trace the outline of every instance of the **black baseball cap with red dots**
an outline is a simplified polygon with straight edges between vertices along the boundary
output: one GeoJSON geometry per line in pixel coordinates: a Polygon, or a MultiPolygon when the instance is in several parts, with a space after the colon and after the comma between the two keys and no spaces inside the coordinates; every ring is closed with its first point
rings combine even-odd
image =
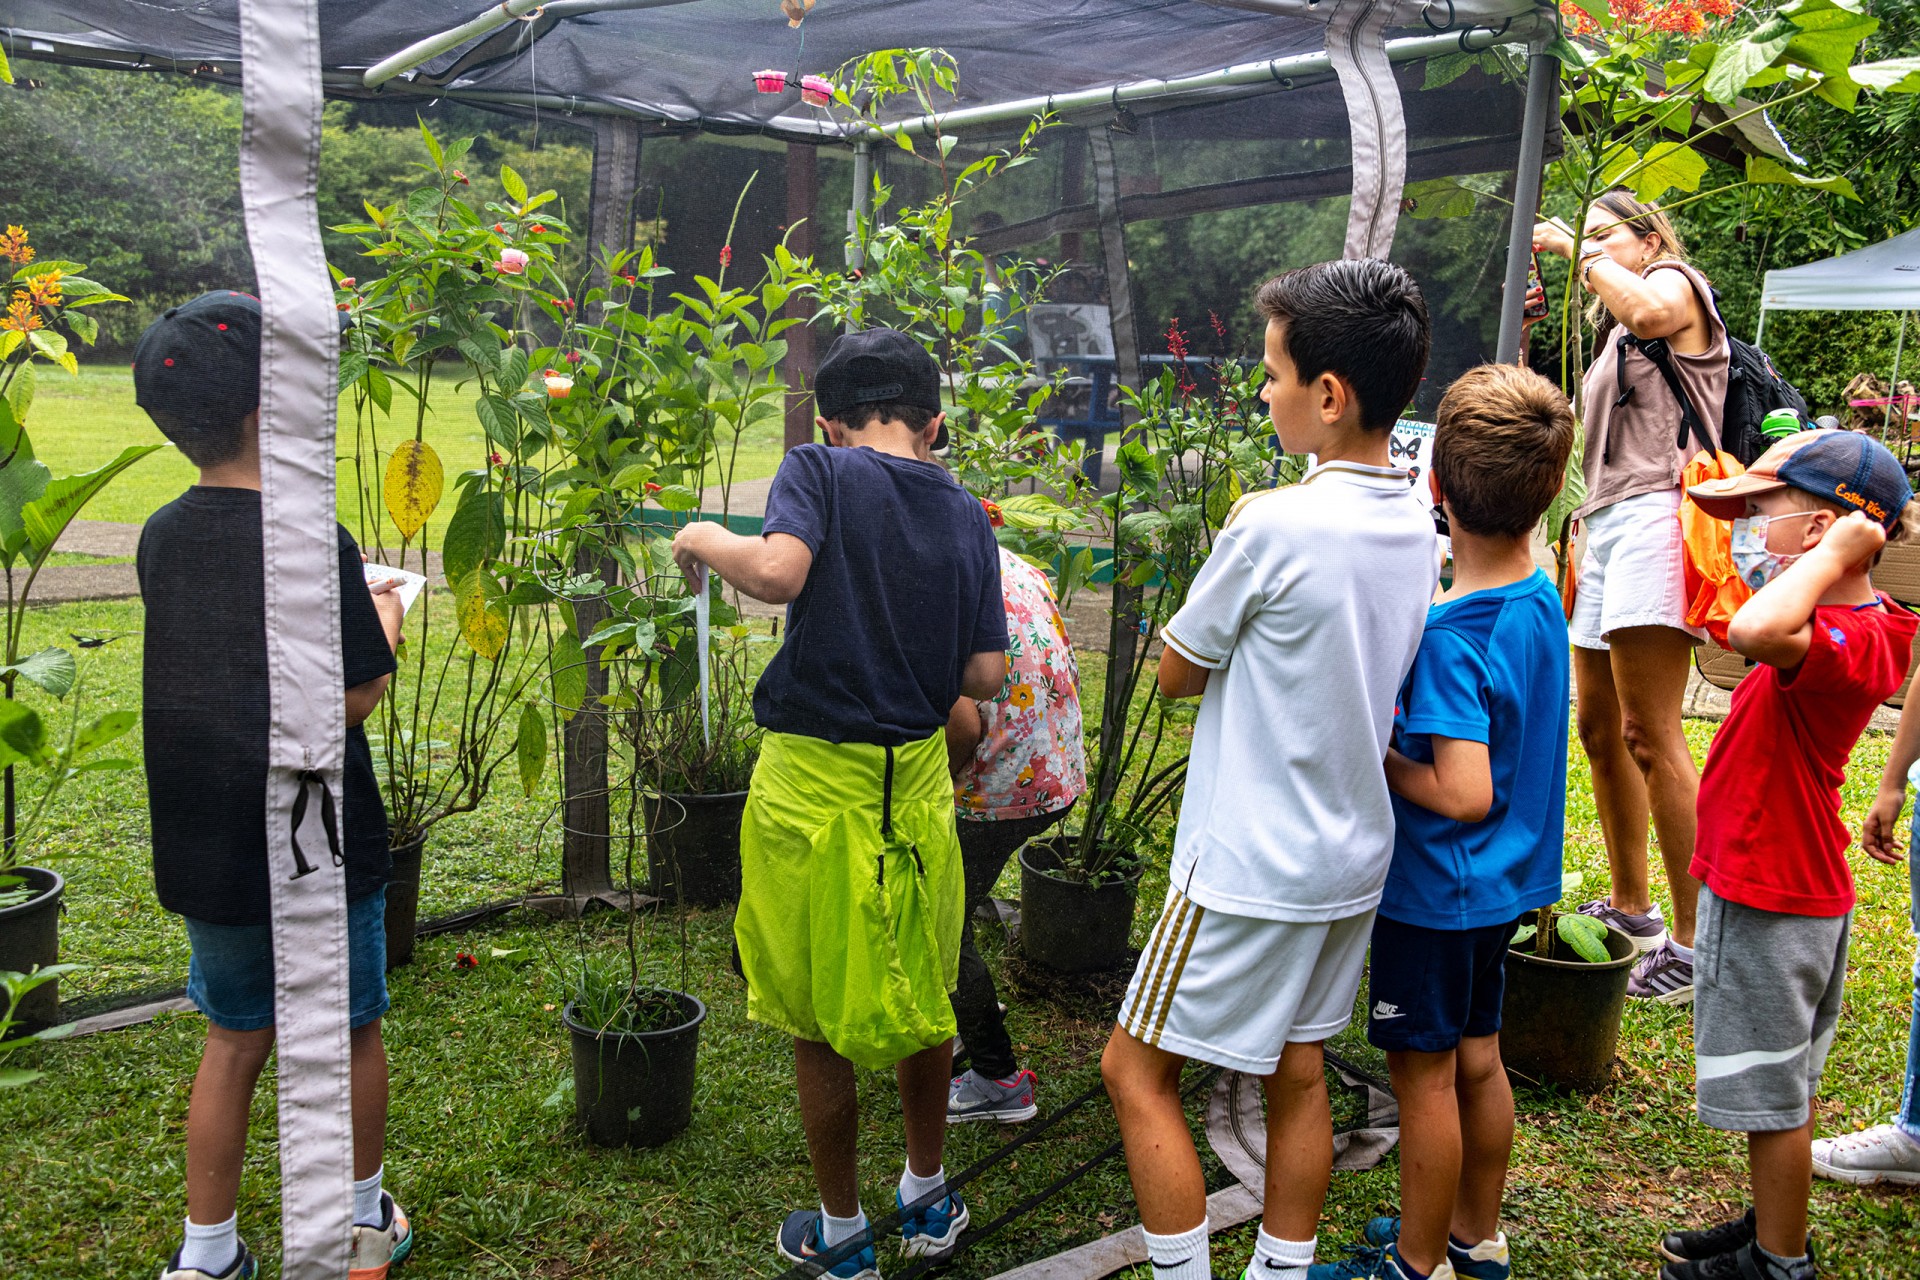
{"type": "Polygon", "coordinates": [[[259,373],[262,315],[258,298],[235,290],[217,290],[165,311],[146,328],[134,350],[133,377],[136,402],[189,458],[199,463],[198,453],[226,454],[228,441],[236,439],[238,424],[259,406],[259,373]]]}

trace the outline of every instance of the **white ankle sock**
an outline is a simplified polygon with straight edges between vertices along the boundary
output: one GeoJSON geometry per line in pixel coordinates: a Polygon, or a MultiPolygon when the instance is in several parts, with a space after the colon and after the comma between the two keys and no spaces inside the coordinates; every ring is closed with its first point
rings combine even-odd
{"type": "Polygon", "coordinates": [[[1493,1237],[1470,1246],[1463,1245],[1450,1235],[1448,1242],[1449,1256],[1457,1255],[1464,1259],[1475,1261],[1495,1261],[1503,1265],[1509,1265],[1510,1256],[1507,1238],[1502,1230],[1493,1237]]]}
{"type": "Polygon", "coordinates": [[[900,1197],[903,1204],[910,1206],[922,1198],[938,1191],[945,1185],[946,1177],[943,1167],[934,1174],[926,1176],[917,1175],[908,1167],[903,1170],[899,1186],[900,1197]]]}
{"type": "Polygon", "coordinates": [[[1691,963],[1694,957],[1693,948],[1681,945],[1669,935],[1668,944],[1674,954],[1684,961],[1691,963]]]}
{"type": "Polygon", "coordinates": [[[1141,1230],[1152,1263],[1155,1280],[1211,1280],[1209,1234],[1207,1222],[1203,1219],[1202,1223],[1186,1232],[1162,1236],[1141,1230]]]}
{"type": "Polygon", "coordinates": [[[1255,1251],[1246,1275],[1258,1280],[1305,1280],[1308,1268],[1313,1260],[1316,1240],[1290,1241],[1271,1236],[1262,1227],[1257,1234],[1255,1251]]]}
{"type": "Polygon", "coordinates": [[[371,1177],[353,1182],[353,1221],[355,1225],[378,1227],[385,1226],[382,1201],[382,1186],[384,1169],[382,1165],[371,1177]]]}
{"type": "Polygon", "coordinates": [[[237,1213],[221,1223],[212,1225],[195,1224],[190,1217],[184,1221],[184,1239],[180,1254],[180,1266],[184,1269],[196,1269],[213,1276],[222,1275],[232,1267],[238,1256],[237,1213]]]}
{"type": "Polygon", "coordinates": [[[828,1213],[823,1204],[821,1211],[821,1233],[824,1247],[831,1248],[867,1229],[868,1221],[863,1211],[858,1209],[853,1217],[837,1218],[828,1213]]]}

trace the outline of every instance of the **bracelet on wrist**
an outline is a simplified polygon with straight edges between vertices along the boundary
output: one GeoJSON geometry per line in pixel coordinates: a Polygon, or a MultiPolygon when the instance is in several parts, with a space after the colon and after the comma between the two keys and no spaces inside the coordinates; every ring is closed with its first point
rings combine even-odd
{"type": "Polygon", "coordinates": [[[1603,251],[1595,249],[1581,256],[1578,266],[1579,279],[1583,289],[1590,289],[1590,278],[1593,267],[1605,256],[1603,251]]]}

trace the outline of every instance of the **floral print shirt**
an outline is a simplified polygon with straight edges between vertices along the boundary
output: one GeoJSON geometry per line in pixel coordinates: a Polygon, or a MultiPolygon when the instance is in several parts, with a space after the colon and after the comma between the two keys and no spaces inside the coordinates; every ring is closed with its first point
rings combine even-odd
{"type": "Polygon", "coordinates": [[[1000,548],[1001,576],[1009,640],[1007,681],[996,699],[979,702],[984,734],[975,754],[956,780],[956,801],[959,817],[977,821],[1010,820],[1058,812],[1087,790],[1077,663],[1058,607],[1045,574],[1004,548],[1000,548]]]}

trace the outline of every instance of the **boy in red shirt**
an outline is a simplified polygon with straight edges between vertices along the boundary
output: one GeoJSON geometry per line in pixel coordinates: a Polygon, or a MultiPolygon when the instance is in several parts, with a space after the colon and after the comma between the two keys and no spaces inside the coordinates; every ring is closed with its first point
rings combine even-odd
{"type": "Polygon", "coordinates": [[[1839,796],[1848,755],[1876,707],[1896,690],[1906,672],[1919,620],[1874,590],[1868,572],[1888,539],[1908,536],[1912,494],[1901,465],[1879,442],[1852,432],[1796,433],[1773,446],[1745,475],[1692,487],[1691,498],[1709,515],[1732,519],[1735,568],[1756,592],[1729,624],[1729,644],[1759,665],[1734,694],[1731,712],[1710,750],[1701,781],[1693,875],[1702,881],[1695,964],[1697,1109],[1704,1124],[1747,1134],[1753,1207],[1739,1220],[1703,1230],[1669,1233],[1661,1242],[1663,1280],[1807,1280],[1815,1274],[1806,1236],[1811,1182],[1811,1105],[1840,1011],[1854,894],[1839,796]]]}

